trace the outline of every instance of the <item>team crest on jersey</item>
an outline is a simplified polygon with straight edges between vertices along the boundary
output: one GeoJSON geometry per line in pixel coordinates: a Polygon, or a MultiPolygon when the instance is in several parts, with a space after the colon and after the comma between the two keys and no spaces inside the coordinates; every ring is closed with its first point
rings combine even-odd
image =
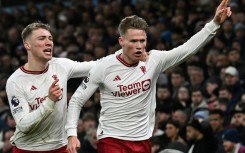
{"type": "Polygon", "coordinates": [[[52,77],[55,81],[56,80],[58,79],[57,75],[53,75],[52,77]]]}
{"type": "Polygon", "coordinates": [[[17,107],[19,104],[19,99],[14,96],[12,96],[11,103],[14,107],[17,107]]]}
{"type": "Polygon", "coordinates": [[[141,66],[140,68],[143,73],[145,74],[146,72],[146,67],[145,66],[141,66]]]}

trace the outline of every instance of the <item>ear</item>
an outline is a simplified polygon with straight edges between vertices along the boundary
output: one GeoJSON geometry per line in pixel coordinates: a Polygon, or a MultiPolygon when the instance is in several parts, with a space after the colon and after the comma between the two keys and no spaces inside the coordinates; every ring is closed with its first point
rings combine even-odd
{"type": "Polygon", "coordinates": [[[123,48],[123,38],[120,36],[118,39],[118,41],[121,47],[122,46],[123,48]]]}
{"type": "Polygon", "coordinates": [[[25,49],[28,50],[30,49],[30,44],[27,42],[23,42],[25,49]]]}

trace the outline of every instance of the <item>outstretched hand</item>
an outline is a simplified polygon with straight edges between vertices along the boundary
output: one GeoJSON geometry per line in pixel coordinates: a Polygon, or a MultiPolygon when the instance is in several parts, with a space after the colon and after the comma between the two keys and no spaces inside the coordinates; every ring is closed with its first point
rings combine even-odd
{"type": "Polygon", "coordinates": [[[228,18],[226,17],[230,17],[232,13],[231,9],[232,8],[228,7],[229,0],[222,0],[222,1],[218,7],[217,6],[216,12],[214,18],[214,22],[220,25],[221,24],[228,18]]]}

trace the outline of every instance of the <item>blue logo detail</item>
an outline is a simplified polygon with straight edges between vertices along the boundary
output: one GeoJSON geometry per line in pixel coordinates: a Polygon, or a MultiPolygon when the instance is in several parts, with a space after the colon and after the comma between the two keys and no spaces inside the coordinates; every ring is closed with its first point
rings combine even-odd
{"type": "Polygon", "coordinates": [[[11,104],[15,107],[19,105],[19,99],[17,99],[14,95],[11,100],[11,104]]]}

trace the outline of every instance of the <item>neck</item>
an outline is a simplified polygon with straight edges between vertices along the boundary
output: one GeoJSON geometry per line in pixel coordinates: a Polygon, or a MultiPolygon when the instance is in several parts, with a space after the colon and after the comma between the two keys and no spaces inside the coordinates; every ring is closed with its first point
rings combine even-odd
{"type": "Polygon", "coordinates": [[[45,67],[46,69],[48,65],[48,61],[52,59],[47,59],[36,56],[31,53],[28,53],[28,61],[24,66],[25,69],[31,71],[41,71],[45,69],[45,67]]]}
{"type": "Polygon", "coordinates": [[[122,53],[121,55],[120,53],[120,58],[128,64],[131,65],[137,64],[139,61],[134,61],[130,60],[126,54],[122,53]]]}
{"type": "Polygon", "coordinates": [[[177,140],[178,136],[176,134],[175,136],[171,138],[171,142],[175,142],[177,140]]]}
{"type": "Polygon", "coordinates": [[[43,71],[46,67],[47,69],[48,63],[49,62],[44,63],[38,62],[27,61],[29,62],[25,64],[24,67],[26,70],[33,71],[43,71]]]}

